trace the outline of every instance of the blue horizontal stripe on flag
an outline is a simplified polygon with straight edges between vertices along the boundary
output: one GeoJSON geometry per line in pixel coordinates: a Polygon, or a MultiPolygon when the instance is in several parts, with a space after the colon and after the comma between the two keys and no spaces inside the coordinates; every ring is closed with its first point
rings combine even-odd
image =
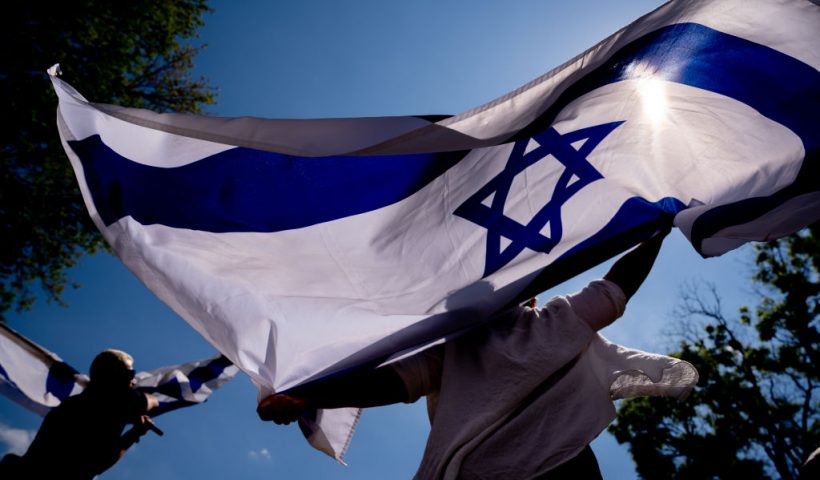
{"type": "Polygon", "coordinates": [[[226,368],[232,365],[232,362],[223,356],[217,358],[200,367],[195,368],[187,375],[190,383],[191,391],[196,393],[202,385],[218,378],[226,368]]]}
{"type": "MultiPolygon", "coordinates": [[[[674,216],[687,207],[678,199],[673,197],[666,197],[654,202],[650,202],[640,197],[631,197],[624,202],[609,222],[600,230],[564,253],[560,258],[569,258],[588,250],[596,245],[607,243],[610,239],[619,235],[623,232],[640,232],[639,227],[643,225],[656,225],[666,223],[671,225],[674,216]]],[[[635,234],[631,239],[633,244],[644,239],[640,234],[635,234]]]]}
{"type": "MultiPolygon", "coordinates": [[[[735,225],[742,225],[753,221],[793,198],[812,192],[820,191],[820,184],[817,180],[820,176],[820,148],[807,152],[800,170],[793,183],[769,196],[751,198],[713,208],[703,213],[693,222],[690,237],[693,244],[698,250],[702,250],[704,240],[714,235],[724,228],[735,225]]],[[[811,220],[806,218],[806,222],[811,220]]]]}
{"type": "Polygon", "coordinates": [[[53,395],[61,401],[70,396],[75,384],[75,376],[78,372],[72,367],[64,362],[54,362],[49,369],[46,381],[46,391],[53,395]]]}
{"type": "Polygon", "coordinates": [[[172,227],[214,232],[272,232],[300,228],[373,210],[398,202],[419,190],[463,158],[466,152],[454,152],[384,156],[341,156],[304,158],[240,147],[228,150],[187,165],[173,168],[158,168],[134,162],[120,155],[103,143],[98,134],[79,141],[70,141],[69,145],[82,161],[85,177],[96,207],[105,224],[109,225],[128,215],[143,225],[160,224],[172,227]]]}
{"type": "Polygon", "coordinates": [[[683,84],[724,95],[748,105],[767,117],[789,128],[802,140],[807,151],[817,147],[820,142],[820,132],[817,127],[818,115],[820,111],[820,72],[795,58],[768,47],[694,23],[683,23],[665,27],[641,37],[622,48],[604,64],[570,86],[545,113],[516,135],[514,139],[528,138],[550,126],[559,112],[577,98],[605,85],[632,79],[650,78],[683,84]]]}

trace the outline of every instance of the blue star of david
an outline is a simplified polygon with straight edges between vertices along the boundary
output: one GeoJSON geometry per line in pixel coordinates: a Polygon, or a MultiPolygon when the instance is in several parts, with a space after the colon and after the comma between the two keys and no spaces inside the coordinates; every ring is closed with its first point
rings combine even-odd
{"type": "Polygon", "coordinates": [[[601,141],[623,122],[608,123],[581,129],[562,135],[553,128],[549,128],[530,138],[516,141],[504,170],[492,179],[455,210],[454,214],[487,229],[487,241],[484,277],[488,276],[506,265],[526,248],[537,252],[548,253],[560,242],[562,234],[561,207],[582,188],[603,177],[588,161],[587,157],[601,141]],[[504,215],[504,206],[515,176],[550,155],[565,167],[555,185],[550,199],[527,224],[523,225],[504,215]],[[501,237],[511,240],[509,244],[502,250],[501,237]],[[481,203],[493,195],[490,207],[481,203]],[[541,233],[549,223],[549,237],[541,233]],[[572,144],[586,140],[577,150],[572,144]],[[533,139],[538,146],[527,150],[533,139]]]}

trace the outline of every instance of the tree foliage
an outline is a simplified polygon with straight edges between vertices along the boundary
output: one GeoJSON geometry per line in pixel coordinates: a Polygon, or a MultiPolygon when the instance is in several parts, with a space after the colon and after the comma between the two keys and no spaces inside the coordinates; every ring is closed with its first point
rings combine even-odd
{"type": "Polygon", "coordinates": [[[761,299],[755,310],[743,306],[735,319],[724,316],[717,291],[690,288],[683,294],[679,314],[687,318],[688,330],[682,334],[678,356],[694,364],[700,374],[699,384],[687,400],[680,402],[657,398],[644,398],[627,401],[620,406],[617,421],[609,428],[619,442],[628,443],[640,477],[648,479],[774,478],[796,479],[801,464],[820,443],[820,415],[818,398],[820,386],[820,282],[820,224],[798,234],[757,247],[755,280],[761,299]]]}
{"type": "Polygon", "coordinates": [[[0,315],[12,308],[24,310],[33,302],[37,285],[41,286],[49,299],[59,301],[67,280],[66,268],[74,265],[82,252],[92,252],[102,246],[102,239],[88,217],[71,168],[60,144],[55,124],[56,98],[45,70],[58,61],[71,83],[93,101],[164,111],[197,112],[201,106],[214,102],[214,91],[203,78],[194,78],[191,72],[195,55],[201,48],[190,44],[209,9],[206,0],[169,0],[135,1],[67,0],[60,2],[12,2],[4,7],[3,48],[0,52],[0,104],[3,108],[0,148],[3,165],[0,177],[0,315]]]}

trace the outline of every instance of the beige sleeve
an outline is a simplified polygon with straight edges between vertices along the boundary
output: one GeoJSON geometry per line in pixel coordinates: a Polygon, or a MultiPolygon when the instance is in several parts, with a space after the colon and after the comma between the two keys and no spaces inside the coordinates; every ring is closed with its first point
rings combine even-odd
{"type": "Polygon", "coordinates": [[[587,285],[583,290],[567,297],[573,311],[590,326],[594,329],[599,330],[624,314],[627,299],[621,289],[616,283],[605,280],[596,280],[587,285]]]}
{"type": "Polygon", "coordinates": [[[409,357],[396,362],[390,365],[402,379],[408,394],[407,403],[413,403],[421,397],[438,391],[440,387],[444,348],[444,344],[435,346],[409,357]]]}

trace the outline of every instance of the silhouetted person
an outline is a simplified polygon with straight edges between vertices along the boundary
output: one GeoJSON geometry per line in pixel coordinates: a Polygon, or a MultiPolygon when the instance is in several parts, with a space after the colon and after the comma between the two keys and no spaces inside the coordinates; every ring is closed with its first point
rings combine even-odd
{"type": "Polygon", "coordinates": [[[84,391],[77,395],[69,397],[47,414],[35,438],[25,454],[17,459],[8,455],[2,464],[10,470],[0,470],[4,479],[91,479],[113,466],[132,445],[154,425],[145,413],[158,405],[157,399],[152,395],[134,390],[133,358],[125,352],[111,349],[97,354],[90,367],[90,383],[84,391]],[[122,434],[127,424],[134,424],[133,428],[122,434]]]}
{"type": "Polygon", "coordinates": [[[588,444],[614,419],[613,399],[643,395],[686,396],[698,377],[693,367],[676,359],[632,350],[610,343],[595,333],[622,315],[627,301],[637,290],[652,268],[665,232],[640,245],[617,261],[603,279],[593,282],[578,294],[550,299],[544,308],[536,309],[533,302],[498,313],[491,321],[460,337],[376,370],[345,375],[264,398],[256,409],[261,419],[287,424],[314,408],[367,407],[402,402],[413,402],[425,395],[432,428],[416,478],[427,479],[527,478],[580,480],[601,478],[597,462],[588,444]]]}

